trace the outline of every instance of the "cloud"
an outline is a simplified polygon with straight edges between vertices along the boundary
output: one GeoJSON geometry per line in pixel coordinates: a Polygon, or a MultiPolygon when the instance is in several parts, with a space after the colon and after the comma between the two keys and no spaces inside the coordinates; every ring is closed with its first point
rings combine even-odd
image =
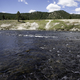
{"type": "Polygon", "coordinates": [[[7,13],[4,11],[2,11],[2,13],[7,13]]]}
{"type": "Polygon", "coordinates": [[[63,6],[64,8],[66,6],[71,7],[76,6],[77,8],[78,4],[78,3],[73,0],[59,0],[58,4],[63,6]]]}
{"type": "Polygon", "coordinates": [[[77,14],[80,14],[80,7],[78,8],[75,9],[75,10],[77,14]]]}
{"type": "Polygon", "coordinates": [[[74,13],[69,13],[72,14],[74,13]]]}
{"type": "Polygon", "coordinates": [[[54,3],[51,3],[45,8],[50,12],[56,11],[61,9],[60,5],[59,7],[54,1],[54,3]]]}
{"type": "Polygon", "coordinates": [[[29,13],[36,12],[36,10],[30,10],[29,13]]]}
{"type": "Polygon", "coordinates": [[[24,2],[25,4],[29,4],[24,0],[18,0],[18,2],[24,2]]]}
{"type": "Polygon", "coordinates": [[[76,8],[75,11],[78,12],[80,11],[80,8],[76,8]]]}

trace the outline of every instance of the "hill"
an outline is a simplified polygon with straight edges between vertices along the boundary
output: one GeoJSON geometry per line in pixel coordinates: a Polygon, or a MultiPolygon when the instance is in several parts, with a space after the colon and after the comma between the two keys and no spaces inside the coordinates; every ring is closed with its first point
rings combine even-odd
{"type": "MultiPolygon", "coordinates": [[[[79,19],[80,18],[80,14],[70,14],[63,10],[59,10],[61,11],[55,11],[50,13],[46,12],[39,12],[39,11],[31,13],[21,13],[21,19],[24,20],[32,20],[45,19],[79,19]]],[[[5,19],[12,20],[10,19],[15,20],[17,19],[17,18],[16,14],[4,13],[0,13],[0,20],[2,20],[4,15],[4,19],[5,19]]]]}
{"type": "Polygon", "coordinates": [[[36,11],[38,12],[28,13],[21,13],[23,19],[30,19],[31,20],[36,19],[34,20],[39,19],[47,19],[47,16],[50,14],[46,12],[40,12],[36,11]]]}
{"type": "Polygon", "coordinates": [[[61,10],[59,11],[55,11],[50,13],[48,17],[48,18],[53,19],[69,19],[70,14],[65,11],[61,10]]]}

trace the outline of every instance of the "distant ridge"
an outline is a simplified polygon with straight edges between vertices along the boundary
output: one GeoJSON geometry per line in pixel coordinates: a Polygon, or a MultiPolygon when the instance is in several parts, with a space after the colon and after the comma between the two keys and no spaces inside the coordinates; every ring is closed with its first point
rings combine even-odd
{"type": "MultiPolygon", "coordinates": [[[[63,10],[58,10],[60,11],[49,12],[51,13],[46,12],[42,12],[38,11],[30,13],[21,13],[21,19],[24,20],[32,20],[45,19],[80,19],[80,14],[70,14],[63,10]]],[[[0,13],[0,20],[4,19],[2,17],[4,14],[5,19],[12,20],[10,19],[15,20],[17,19],[17,18],[16,14],[6,13],[0,13]]]]}
{"type": "Polygon", "coordinates": [[[61,10],[59,11],[55,11],[50,13],[48,17],[49,18],[55,19],[53,18],[57,19],[69,19],[70,15],[70,14],[65,11],[61,10]]]}

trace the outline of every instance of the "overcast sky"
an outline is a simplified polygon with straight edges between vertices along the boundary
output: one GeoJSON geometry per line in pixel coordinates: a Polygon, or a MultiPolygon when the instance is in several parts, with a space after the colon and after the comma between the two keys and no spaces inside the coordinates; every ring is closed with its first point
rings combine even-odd
{"type": "Polygon", "coordinates": [[[6,13],[4,12],[9,13],[17,13],[17,11],[20,11],[20,13],[30,13],[36,11],[47,12],[51,12],[59,10],[64,10],[69,13],[72,14],[73,13],[80,14],[80,0],[0,0],[0,12],[6,13]]]}

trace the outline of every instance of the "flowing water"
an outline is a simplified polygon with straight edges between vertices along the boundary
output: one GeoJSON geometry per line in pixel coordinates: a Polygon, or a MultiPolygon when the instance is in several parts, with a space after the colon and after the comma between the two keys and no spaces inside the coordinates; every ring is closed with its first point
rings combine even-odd
{"type": "Polygon", "coordinates": [[[80,32],[66,32],[48,31],[17,31],[13,30],[15,31],[0,31],[0,80],[80,80],[80,32]]]}

